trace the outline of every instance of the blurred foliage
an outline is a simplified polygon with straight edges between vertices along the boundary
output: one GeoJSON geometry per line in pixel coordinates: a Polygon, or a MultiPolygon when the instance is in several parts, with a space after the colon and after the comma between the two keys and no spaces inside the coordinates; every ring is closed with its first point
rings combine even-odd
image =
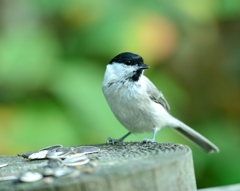
{"type": "MultiPolygon", "coordinates": [[[[240,64],[240,1],[236,0],[168,1],[120,1],[116,2],[104,1],[66,1],[60,0],[52,1],[42,0],[28,1],[0,0],[0,138],[1,142],[0,153],[5,155],[10,154],[15,155],[19,152],[38,149],[53,144],[61,143],[65,146],[73,145],[103,143],[108,136],[117,138],[127,132],[113,116],[102,94],[101,85],[106,65],[110,59],[121,52],[128,51],[140,54],[152,68],[144,73],[161,89],[171,106],[173,115],[180,119],[207,137],[219,146],[221,153],[212,155],[207,155],[177,134],[167,128],[158,133],[157,141],[166,142],[177,142],[189,145],[193,151],[195,169],[198,188],[230,184],[239,182],[240,170],[238,163],[240,159],[239,145],[240,123],[240,64]]],[[[132,135],[126,140],[139,141],[151,134],[132,135]]]]}

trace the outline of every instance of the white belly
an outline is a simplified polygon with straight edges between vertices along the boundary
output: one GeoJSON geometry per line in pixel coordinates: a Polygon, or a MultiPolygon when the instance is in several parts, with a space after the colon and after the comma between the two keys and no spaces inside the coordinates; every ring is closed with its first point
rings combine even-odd
{"type": "Polygon", "coordinates": [[[132,133],[138,133],[151,131],[155,128],[160,128],[167,125],[166,120],[170,115],[161,105],[154,102],[146,95],[142,93],[140,84],[136,83],[132,83],[131,85],[127,84],[127,86],[116,84],[109,87],[103,87],[103,91],[107,101],[112,111],[116,117],[121,123],[124,126],[132,133]]]}

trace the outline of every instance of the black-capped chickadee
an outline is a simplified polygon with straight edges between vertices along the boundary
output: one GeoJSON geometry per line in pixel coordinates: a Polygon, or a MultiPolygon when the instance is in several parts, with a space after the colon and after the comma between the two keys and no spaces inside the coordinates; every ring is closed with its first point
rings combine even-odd
{"type": "Polygon", "coordinates": [[[140,133],[154,131],[152,139],[144,139],[143,142],[154,142],[156,134],[162,127],[169,127],[173,128],[186,137],[195,143],[208,153],[219,151],[218,147],[203,136],[182,122],[175,118],[169,113],[170,109],[169,105],[163,95],[147,77],[143,75],[144,70],[150,67],[144,63],[141,56],[129,52],[125,52],[118,55],[111,60],[107,66],[102,85],[102,89],[106,99],[113,113],[123,126],[129,130],[128,133],[119,139],[108,138],[108,142],[114,143],[123,141],[126,137],[132,133],[140,133]]]}

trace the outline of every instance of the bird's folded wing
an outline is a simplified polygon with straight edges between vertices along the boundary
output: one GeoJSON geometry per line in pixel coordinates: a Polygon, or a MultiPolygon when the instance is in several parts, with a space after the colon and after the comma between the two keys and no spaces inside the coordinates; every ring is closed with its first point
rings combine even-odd
{"type": "Polygon", "coordinates": [[[145,76],[147,83],[146,81],[147,89],[147,94],[148,94],[150,99],[156,103],[161,104],[169,113],[170,111],[170,107],[168,103],[163,95],[161,91],[159,91],[153,83],[146,77],[145,76]]]}

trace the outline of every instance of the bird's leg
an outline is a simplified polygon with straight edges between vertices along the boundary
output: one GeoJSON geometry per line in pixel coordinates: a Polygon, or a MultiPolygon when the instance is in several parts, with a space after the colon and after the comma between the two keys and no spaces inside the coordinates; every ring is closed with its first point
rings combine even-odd
{"type": "Polygon", "coordinates": [[[160,128],[154,128],[154,131],[152,139],[144,138],[142,142],[145,143],[151,142],[155,142],[155,138],[157,133],[159,129],[160,128]]]}
{"type": "Polygon", "coordinates": [[[118,139],[114,139],[109,137],[107,140],[107,143],[111,143],[114,144],[118,142],[124,142],[122,141],[132,133],[130,132],[129,132],[122,137],[118,139]]]}

